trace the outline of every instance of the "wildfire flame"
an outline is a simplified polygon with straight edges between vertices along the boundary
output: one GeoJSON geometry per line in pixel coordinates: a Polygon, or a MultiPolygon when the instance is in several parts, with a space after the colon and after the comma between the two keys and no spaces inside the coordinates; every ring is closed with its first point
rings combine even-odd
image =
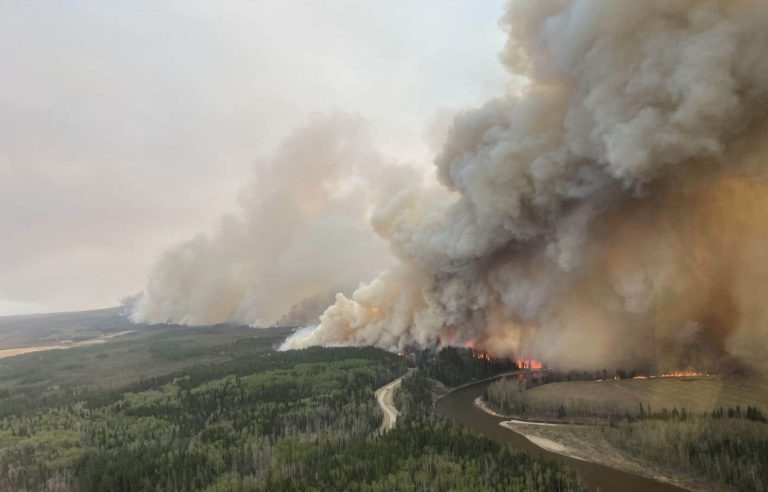
{"type": "Polygon", "coordinates": [[[539,370],[543,369],[543,365],[541,361],[529,359],[521,359],[523,358],[515,360],[518,368],[526,370],[539,370]]]}
{"type": "MultiPolygon", "coordinates": [[[[497,359],[496,357],[478,347],[474,341],[470,341],[465,344],[465,347],[471,349],[473,358],[488,361],[492,361],[497,359]]],[[[526,370],[541,370],[545,368],[542,362],[538,360],[523,358],[519,358],[514,361],[519,369],[526,370]]]]}
{"type": "Polygon", "coordinates": [[[473,358],[482,360],[491,361],[495,359],[491,354],[485,351],[478,347],[477,343],[472,340],[465,343],[465,348],[471,349],[472,356],[473,358]]]}
{"type": "MultiPolygon", "coordinates": [[[[658,375],[640,375],[634,376],[630,379],[637,381],[643,381],[651,379],[664,378],[696,377],[709,377],[710,375],[706,373],[702,373],[695,371],[685,370],[687,371],[676,371],[665,373],[658,375]]],[[[620,376],[614,376],[606,379],[598,379],[595,381],[599,382],[615,380],[620,380],[620,376]]]]}
{"type": "Polygon", "coordinates": [[[473,358],[489,361],[495,360],[494,359],[493,355],[492,357],[488,352],[486,352],[472,348],[472,354],[473,358]]]}
{"type": "Polygon", "coordinates": [[[693,371],[677,371],[669,373],[665,373],[658,377],[666,378],[675,377],[695,377],[710,376],[706,374],[693,371]]]}
{"type": "Polygon", "coordinates": [[[631,379],[640,381],[645,380],[659,378],[667,378],[690,377],[706,377],[710,376],[709,374],[697,372],[698,371],[672,371],[674,372],[664,373],[660,375],[652,375],[648,376],[642,375],[635,376],[631,379]]]}

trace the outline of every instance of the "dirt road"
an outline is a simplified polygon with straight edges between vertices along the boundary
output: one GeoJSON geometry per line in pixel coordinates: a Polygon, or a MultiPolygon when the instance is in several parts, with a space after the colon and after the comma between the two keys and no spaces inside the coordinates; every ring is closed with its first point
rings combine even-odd
{"type": "Polygon", "coordinates": [[[384,413],[384,418],[378,432],[383,433],[393,428],[399,415],[399,413],[394,404],[394,400],[393,398],[395,389],[399,387],[402,381],[402,377],[401,377],[376,390],[375,395],[377,400],[384,413]]]}

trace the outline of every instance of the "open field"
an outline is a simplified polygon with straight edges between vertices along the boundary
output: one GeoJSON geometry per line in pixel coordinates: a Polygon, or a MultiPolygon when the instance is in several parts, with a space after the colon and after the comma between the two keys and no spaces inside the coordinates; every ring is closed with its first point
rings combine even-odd
{"type": "MultiPolygon", "coordinates": [[[[745,410],[749,405],[768,410],[768,381],[762,379],[726,380],[716,377],[673,377],[642,380],[617,380],[560,382],[545,384],[526,390],[510,393],[517,386],[517,382],[510,380],[498,383],[488,391],[490,395],[497,391],[502,400],[502,394],[509,394],[510,401],[519,400],[525,404],[527,413],[554,416],[562,413],[561,406],[568,417],[582,417],[612,415],[638,415],[641,403],[645,412],[676,408],[681,411],[684,407],[688,413],[709,413],[721,407],[725,409],[739,407],[745,410]]],[[[515,408],[512,403],[509,408],[515,408]]]]}

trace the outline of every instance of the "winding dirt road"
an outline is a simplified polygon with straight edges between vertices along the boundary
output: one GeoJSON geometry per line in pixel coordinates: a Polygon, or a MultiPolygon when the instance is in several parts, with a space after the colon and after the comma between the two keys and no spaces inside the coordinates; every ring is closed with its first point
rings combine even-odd
{"type": "Polygon", "coordinates": [[[393,428],[399,415],[399,413],[395,406],[393,397],[395,389],[401,385],[402,377],[397,379],[378,389],[375,393],[377,401],[384,412],[384,417],[381,425],[379,429],[380,434],[385,432],[393,428]]]}
{"type": "Polygon", "coordinates": [[[375,391],[376,399],[384,413],[384,418],[380,427],[378,433],[381,434],[393,428],[397,420],[399,413],[394,404],[394,392],[401,384],[403,377],[400,377],[375,391]]]}

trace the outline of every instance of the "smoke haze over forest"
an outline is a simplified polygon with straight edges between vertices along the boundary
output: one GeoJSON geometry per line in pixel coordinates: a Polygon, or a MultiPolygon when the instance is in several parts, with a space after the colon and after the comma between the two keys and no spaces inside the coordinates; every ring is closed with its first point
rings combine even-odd
{"type": "MultiPolygon", "coordinates": [[[[356,142],[360,135],[331,116],[315,121],[289,139],[275,159],[276,203],[297,205],[310,216],[298,235],[244,248],[247,253],[230,255],[242,236],[265,237],[247,215],[292,225],[269,205],[245,207],[245,220],[202,245],[192,242],[169,254],[154,275],[134,315],[139,321],[209,322],[222,319],[273,321],[299,300],[354,281],[356,273],[379,267],[377,248],[354,239],[340,241],[345,247],[323,252],[323,237],[346,237],[348,231],[321,229],[337,213],[370,213],[373,227],[398,261],[350,295],[339,295],[314,326],[297,333],[284,347],[373,344],[391,349],[472,343],[498,354],[527,354],[567,367],[622,364],[711,367],[737,359],[752,365],[764,360],[768,311],[757,294],[768,277],[765,168],[764,111],[768,97],[768,35],[763,28],[768,17],[767,2],[510,1],[500,23],[509,37],[500,59],[512,76],[528,80],[523,90],[509,92],[456,116],[434,164],[439,187],[408,176],[408,168],[389,167],[356,142]],[[193,297],[209,288],[223,294],[238,283],[222,277],[229,270],[246,275],[245,286],[234,287],[235,299],[222,310],[193,297]],[[378,162],[357,175],[355,161],[378,162]],[[323,132],[338,132],[311,140],[317,122],[323,132]],[[216,273],[198,273],[210,265],[216,273]],[[319,235],[307,239],[305,228],[319,235]],[[227,258],[224,269],[214,259],[227,258]]],[[[273,223],[263,230],[283,230],[273,223]]]]}
{"type": "Polygon", "coordinates": [[[6,313],[97,307],[141,289],[129,302],[132,320],[143,323],[305,325],[283,348],[323,345],[374,345],[392,350],[450,345],[481,347],[495,354],[531,357],[569,368],[631,364],[669,369],[763,366],[768,342],[768,310],[760,295],[768,279],[766,205],[766,104],[768,100],[768,1],[512,0],[465,7],[462,2],[414,7],[399,3],[375,12],[341,2],[307,8],[266,4],[210,10],[194,2],[184,12],[163,6],[159,18],[179,22],[179,30],[166,34],[162,23],[126,8],[106,12],[86,2],[68,8],[10,7],[3,25],[13,33],[42,33],[34,43],[0,46],[14,66],[5,103],[9,120],[2,171],[6,188],[0,308],[6,313]],[[317,36],[317,47],[290,41],[263,19],[282,20],[317,36]],[[53,43],[65,64],[25,65],[25,52],[43,52],[53,43]],[[111,24],[117,25],[109,50],[86,49],[111,24]],[[146,46],[157,46],[148,60],[114,66],[116,49],[129,61],[146,46]],[[31,82],[49,76],[62,81],[50,94],[31,82]],[[419,23],[408,9],[432,9],[435,21],[419,23]],[[163,53],[199,53],[173,58],[163,53]]]}

